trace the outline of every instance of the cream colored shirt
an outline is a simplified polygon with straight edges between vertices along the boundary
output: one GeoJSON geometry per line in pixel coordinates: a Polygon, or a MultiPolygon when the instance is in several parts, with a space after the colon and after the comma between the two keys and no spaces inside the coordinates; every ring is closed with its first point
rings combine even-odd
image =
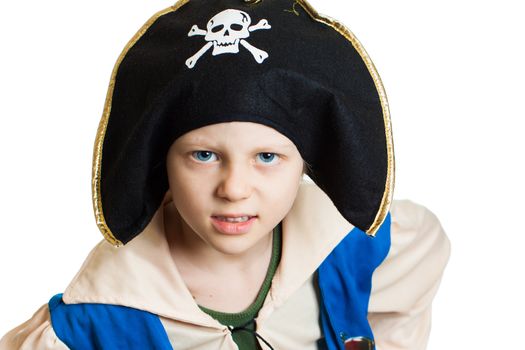
{"type": "MultiPolygon", "coordinates": [[[[181,277],[170,255],[163,224],[164,207],[162,205],[143,232],[123,247],[117,248],[102,240],[89,254],[79,271],[63,293],[64,303],[102,303],[128,306],[158,314],[174,349],[211,350],[237,350],[236,346],[227,327],[200,310],[181,277]]],[[[374,273],[369,310],[369,318],[378,350],[422,350],[426,348],[431,322],[431,304],[450,254],[450,243],[435,215],[424,207],[407,200],[393,201],[391,208],[391,247],[387,257],[374,273]]],[[[283,247],[281,261],[273,279],[271,288],[257,318],[257,332],[277,350],[316,349],[316,343],[322,336],[319,324],[319,305],[313,282],[313,274],[321,263],[353,227],[342,217],[326,194],[313,183],[304,182],[300,187],[298,195],[290,212],[283,220],[283,247]]],[[[48,308],[46,303],[29,320],[7,333],[0,341],[0,350],[61,350],[68,349],[53,331],[48,308]]]]}

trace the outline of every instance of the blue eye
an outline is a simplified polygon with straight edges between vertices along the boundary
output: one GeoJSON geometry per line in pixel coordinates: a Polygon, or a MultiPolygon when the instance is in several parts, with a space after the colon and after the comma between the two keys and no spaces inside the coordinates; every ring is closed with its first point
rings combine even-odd
{"type": "Polygon", "coordinates": [[[196,151],[192,153],[192,156],[196,159],[203,162],[206,162],[211,159],[214,155],[216,159],[216,154],[210,151],[196,151]]]}
{"type": "Polygon", "coordinates": [[[268,164],[272,164],[276,162],[272,162],[273,160],[278,159],[279,156],[276,154],[274,153],[264,152],[258,154],[258,158],[262,160],[263,163],[268,164]]]}

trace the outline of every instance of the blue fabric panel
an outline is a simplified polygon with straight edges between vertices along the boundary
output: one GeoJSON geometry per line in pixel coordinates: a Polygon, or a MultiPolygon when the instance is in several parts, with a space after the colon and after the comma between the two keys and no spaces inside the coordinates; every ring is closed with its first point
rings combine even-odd
{"type": "Polygon", "coordinates": [[[142,310],[116,305],[84,303],[80,304],[65,304],[62,300],[62,294],[57,294],[48,302],[52,326],[59,339],[67,345],[71,350],[142,350],[147,349],[172,350],[167,334],[158,316],[142,310]]]}
{"type": "Polygon", "coordinates": [[[373,334],[367,319],[372,277],[373,272],[386,257],[390,248],[390,232],[391,218],[389,213],[373,239],[357,228],[354,228],[338,245],[323,262],[318,269],[319,286],[321,297],[320,313],[322,326],[326,342],[330,350],[344,350],[344,339],[361,336],[373,339],[373,334]]]}

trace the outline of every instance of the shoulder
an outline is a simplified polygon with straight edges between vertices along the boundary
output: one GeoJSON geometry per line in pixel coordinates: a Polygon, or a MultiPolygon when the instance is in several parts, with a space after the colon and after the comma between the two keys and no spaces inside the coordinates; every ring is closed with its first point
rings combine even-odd
{"type": "Polygon", "coordinates": [[[433,212],[423,205],[407,199],[400,200],[393,200],[390,210],[393,224],[403,228],[418,228],[425,227],[429,225],[436,226],[440,225],[438,218],[433,212]]]}
{"type": "Polygon", "coordinates": [[[438,285],[450,256],[450,242],[437,216],[430,210],[424,206],[409,200],[394,200],[391,206],[391,244],[389,252],[386,258],[376,271],[373,278],[373,296],[371,300],[371,309],[387,311],[394,307],[398,311],[408,311],[414,306],[414,302],[430,290],[438,285]]]}
{"type": "Polygon", "coordinates": [[[50,317],[56,334],[64,343],[76,348],[87,349],[96,349],[98,344],[103,344],[108,349],[119,349],[125,340],[126,348],[131,350],[152,348],[162,350],[171,348],[167,335],[158,315],[143,310],[120,305],[93,303],[65,304],[62,298],[62,294],[57,294],[49,302],[50,317]]]}
{"type": "Polygon", "coordinates": [[[6,334],[0,340],[0,350],[67,350],[68,348],[56,335],[52,326],[51,322],[49,309],[47,304],[40,307],[30,319],[12,330],[6,334]]]}
{"type": "Polygon", "coordinates": [[[50,299],[49,304],[44,305],[27,321],[6,334],[0,341],[0,350],[65,350],[70,348],[91,349],[98,349],[97,344],[103,344],[108,349],[121,349],[124,341],[126,349],[132,350],[139,349],[171,349],[168,337],[158,315],[142,310],[119,305],[89,303],[65,304],[62,298],[62,294],[58,294],[50,299]]]}
{"type": "Polygon", "coordinates": [[[391,206],[391,237],[392,243],[389,255],[392,256],[399,255],[405,252],[422,257],[431,254],[439,255],[442,261],[446,262],[450,254],[450,242],[441,223],[436,215],[426,207],[410,200],[394,200],[391,206]]]}

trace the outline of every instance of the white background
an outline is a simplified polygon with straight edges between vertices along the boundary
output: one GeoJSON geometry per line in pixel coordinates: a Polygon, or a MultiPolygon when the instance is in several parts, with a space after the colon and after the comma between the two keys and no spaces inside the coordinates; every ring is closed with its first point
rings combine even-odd
{"type": "MultiPolygon", "coordinates": [[[[525,229],[522,223],[525,196],[523,167],[525,146],[523,101],[525,72],[523,11],[518,8],[518,1],[386,1],[310,0],[319,11],[344,22],[363,43],[382,77],[391,106],[397,167],[395,199],[409,198],[428,207],[438,216],[452,243],[452,256],[434,304],[433,327],[428,349],[491,349],[522,346],[515,342],[523,333],[525,229]]],[[[0,9],[0,153],[1,219],[0,270],[0,335],[27,319],[54,294],[62,292],[77,271],[89,250],[102,238],[95,225],[91,203],[91,161],[93,144],[113,64],[128,40],[153,13],[172,4],[169,0],[37,1],[1,2],[0,9]]]]}

